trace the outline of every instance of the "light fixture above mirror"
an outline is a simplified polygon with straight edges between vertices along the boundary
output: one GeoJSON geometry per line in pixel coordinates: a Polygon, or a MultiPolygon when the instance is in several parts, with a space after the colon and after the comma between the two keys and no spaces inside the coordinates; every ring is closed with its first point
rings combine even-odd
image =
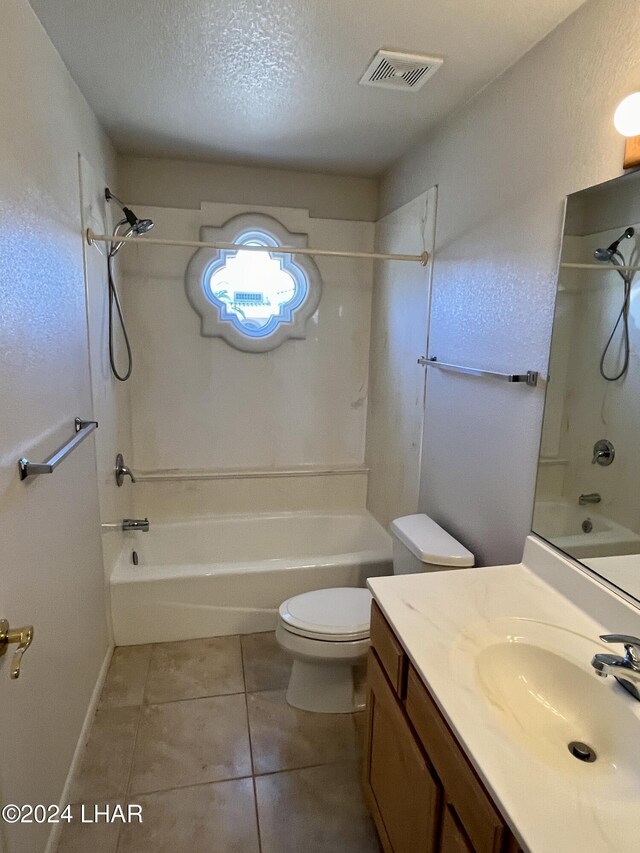
{"type": "Polygon", "coordinates": [[[614,115],[614,124],[618,132],[626,138],[624,161],[624,169],[640,166],[640,92],[634,92],[623,99],[618,106],[614,115]]]}

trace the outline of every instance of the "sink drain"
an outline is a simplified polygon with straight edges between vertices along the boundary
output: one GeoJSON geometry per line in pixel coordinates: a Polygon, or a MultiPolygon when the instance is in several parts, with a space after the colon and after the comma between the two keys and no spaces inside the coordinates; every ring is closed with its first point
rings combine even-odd
{"type": "Polygon", "coordinates": [[[568,744],[568,748],[572,755],[579,760],[588,763],[595,762],[597,756],[594,750],[588,745],[582,742],[573,741],[568,744]]]}

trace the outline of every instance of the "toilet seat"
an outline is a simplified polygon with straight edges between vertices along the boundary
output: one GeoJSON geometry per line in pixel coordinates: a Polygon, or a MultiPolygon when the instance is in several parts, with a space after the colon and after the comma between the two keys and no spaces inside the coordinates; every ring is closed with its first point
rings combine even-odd
{"type": "Polygon", "coordinates": [[[302,637],[330,642],[349,642],[368,639],[370,632],[371,593],[367,589],[353,588],[330,588],[303,593],[287,600],[279,606],[280,625],[288,632],[302,637]]]}

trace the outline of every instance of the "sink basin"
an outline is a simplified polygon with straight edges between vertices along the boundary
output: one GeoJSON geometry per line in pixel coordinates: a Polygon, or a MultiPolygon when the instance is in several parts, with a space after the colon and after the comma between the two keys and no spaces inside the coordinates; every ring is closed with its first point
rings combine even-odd
{"type": "MultiPolygon", "coordinates": [[[[533,760],[541,761],[572,778],[582,786],[606,786],[607,797],[638,796],[640,792],[640,748],[637,735],[638,719],[629,707],[629,701],[612,679],[601,680],[591,671],[590,662],[592,655],[601,648],[598,642],[554,626],[523,620],[502,620],[490,630],[485,628],[475,645],[473,678],[507,736],[519,743],[533,760]],[[596,760],[591,763],[580,760],[568,748],[573,741],[585,744],[595,752],[596,760]]],[[[473,638],[466,633],[463,645],[469,646],[473,638]]]]}

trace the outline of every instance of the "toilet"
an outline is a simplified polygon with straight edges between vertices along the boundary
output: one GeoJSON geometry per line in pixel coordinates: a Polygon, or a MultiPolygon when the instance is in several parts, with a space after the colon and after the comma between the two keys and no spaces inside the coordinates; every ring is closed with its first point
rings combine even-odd
{"type": "MultiPolygon", "coordinates": [[[[276,636],[278,643],[294,660],[286,696],[289,705],[302,710],[323,713],[350,713],[363,709],[365,704],[364,666],[369,645],[371,594],[366,588],[330,588],[301,593],[280,604],[276,636]]],[[[393,520],[390,527],[393,546],[393,574],[401,574],[438,571],[474,566],[474,556],[460,543],[425,514],[415,514],[393,520]]]]}

